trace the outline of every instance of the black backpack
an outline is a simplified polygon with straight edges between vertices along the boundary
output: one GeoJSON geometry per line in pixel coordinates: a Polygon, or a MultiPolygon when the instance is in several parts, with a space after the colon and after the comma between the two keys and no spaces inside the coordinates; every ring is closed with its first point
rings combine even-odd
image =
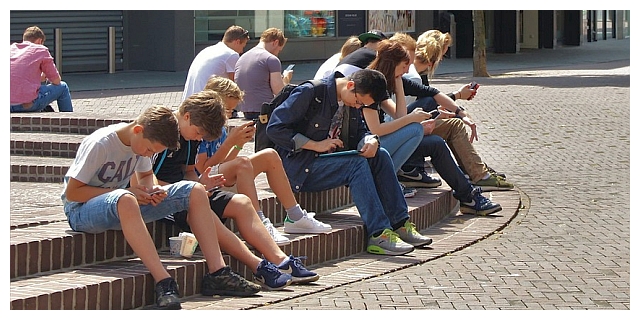
{"type": "MultiPolygon", "coordinates": [[[[256,124],[255,144],[255,153],[266,148],[273,148],[275,145],[268,137],[266,133],[266,128],[270,119],[273,110],[285,101],[290,95],[292,90],[299,86],[295,84],[288,84],[283,87],[283,89],[269,102],[262,103],[260,115],[256,124]]],[[[314,100],[309,109],[310,112],[315,112],[318,110],[317,106],[321,105],[324,94],[324,87],[326,86],[321,85],[321,80],[308,80],[301,83],[301,85],[305,83],[311,83],[314,88],[314,100]]],[[[310,119],[309,115],[306,117],[310,119]]]]}

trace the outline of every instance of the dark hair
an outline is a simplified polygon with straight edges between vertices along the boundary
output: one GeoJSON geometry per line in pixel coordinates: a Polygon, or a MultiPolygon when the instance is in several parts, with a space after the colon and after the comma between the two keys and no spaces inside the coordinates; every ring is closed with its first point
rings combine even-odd
{"type": "Polygon", "coordinates": [[[410,62],[410,57],[407,51],[399,42],[387,40],[382,40],[378,47],[376,57],[367,68],[378,70],[383,73],[389,81],[387,83],[389,91],[393,93],[395,90],[395,81],[392,80],[395,78],[395,70],[398,65],[403,62],[410,62]]]}
{"type": "Polygon", "coordinates": [[[356,93],[363,95],[370,95],[375,102],[381,102],[386,97],[387,83],[385,76],[379,71],[371,69],[364,69],[355,72],[350,75],[348,79],[354,81],[356,93]]]}
{"type": "Polygon", "coordinates": [[[135,123],[140,125],[144,128],[143,133],[143,138],[159,143],[169,149],[177,149],[179,145],[180,134],[179,130],[178,121],[172,110],[168,107],[157,105],[148,108],[134,120],[135,123]]]}

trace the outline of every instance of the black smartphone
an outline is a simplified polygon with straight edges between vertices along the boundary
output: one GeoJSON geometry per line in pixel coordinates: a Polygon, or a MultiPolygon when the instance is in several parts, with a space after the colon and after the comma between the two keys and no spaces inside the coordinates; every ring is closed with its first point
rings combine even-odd
{"type": "Polygon", "coordinates": [[[431,115],[431,119],[435,119],[440,113],[438,109],[434,109],[434,110],[427,112],[431,115]]]}

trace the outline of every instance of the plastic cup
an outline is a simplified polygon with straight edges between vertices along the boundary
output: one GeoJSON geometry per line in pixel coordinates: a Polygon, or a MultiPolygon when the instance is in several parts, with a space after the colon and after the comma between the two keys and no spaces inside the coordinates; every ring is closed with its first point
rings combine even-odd
{"type": "Polygon", "coordinates": [[[169,238],[170,244],[170,254],[173,256],[180,256],[181,249],[182,245],[182,238],[178,236],[174,236],[169,238]]]}
{"type": "Polygon", "coordinates": [[[196,238],[193,234],[189,233],[181,233],[182,239],[182,245],[180,251],[180,255],[187,258],[191,258],[196,249],[198,245],[198,242],[196,238]]]}

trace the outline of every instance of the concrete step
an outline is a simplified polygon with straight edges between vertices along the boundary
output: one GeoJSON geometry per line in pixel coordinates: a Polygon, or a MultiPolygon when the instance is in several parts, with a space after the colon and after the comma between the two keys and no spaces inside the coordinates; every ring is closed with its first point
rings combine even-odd
{"type": "Polygon", "coordinates": [[[88,135],[84,134],[62,133],[38,132],[12,132],[10,135],[10,145],[11,155],[37,156],[48,157],[54,157],[70,159],[75,158],[76,153],[81,142],[88,135]]]}
{"type": "Polygon", "coordinates": [[[111,116],[107,118],[103,118],[94,114],[88,115],[84,115],[75,112],[72,114],[55,112],[55,113],[44,112],[46,113],[37,113],[11,114],[11,132],[41,132],[64,133],[89,134],[98,129],[112,124],[131,121],[131,118],[124,118],[118,119],[111,116]]]}

